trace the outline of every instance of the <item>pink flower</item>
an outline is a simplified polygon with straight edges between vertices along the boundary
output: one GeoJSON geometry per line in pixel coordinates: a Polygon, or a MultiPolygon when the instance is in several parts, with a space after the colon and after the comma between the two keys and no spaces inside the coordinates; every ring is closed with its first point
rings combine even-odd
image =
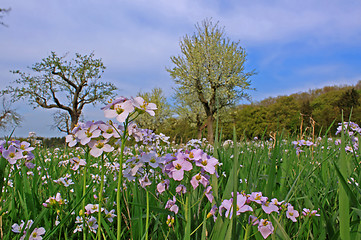
{"type": "Polygon", "coordinates": [[[116,209],[111,209],[113,210],[109,211],[105,209],[104,212],[105,210],[105,219],[106,217],[109,222],[113,222],[113,218],[117,216],[117,215],[114,214],[115,210],[116,209]]]}
{"type": "Polygon", "coordinates": [[[115,118],[121,123],[125,122],[126,119],[131,112],[134,111],[134,107],[131,100],[127,100],[126,98],[119,98],[110,105],[105,107],[104,110],[104,116],[107,118],[115,118]]]}
{"type": "Polygon", "coordinates": [[[212,203],[214,198],[213,193],[211,190],[213,188],[210,186],[208,186],[205,191],[204,190],[205,195],[210,202],[211,203],[212,203]]]}
{"type": "Polygon", "coordinates": [[[2,156],[11,164],[15,164],[17,160],[23,158],[23,156],[21,152],[18,152],[16,148],[12,145],[10,145],[8,149],[2,151],[2,156]]]}
{"type": "Polygon", "coordinates": [[[203,154],[204,154],[203,150],[199,149],[193,149],[189,154],[189,156],[188,154],[190,160],[199,160],[201,159],[203,154]]]}
{"type": "Polygon", "coordinates": [[[170,211],[175,212],[173,213],[177,214],[179,210],[179,208],[176,204],[176,198],[177,197],[173,196],[173,200],[168,200],[165,207],[166,209],[170,209],[170,211]]]}
{"type": "Polygon", "coordinates": [[[100,124],[99,127],[103,132],[102,135],[105,139],[108,139],[112,137],[117,138],[121,137],[120,136],[118,132],[117,132],[113,126],[106,124],[102,123],[104,124],[100,124]]]}
{"type": "Polygon", "coordinates": [[[157,109],[156,104],[152,103],[149,103],[145,101],[142,97],[137,97],[133,99],[133,106],[141,111],[142,111],[146,112],[152,116],[154,116],[155,115],[154,110],[156,110],[157,109]]]}
{"type": "Polygon", "coordinates": [[[86,165],[86,161],[84,159],[80,159],[77,157],[72,158],[70,159],[70,163],[74,164],[73,165],[73,167],[71,169],[75,171],[81,166],[85,166],[86,165]]]}
{"type": "Polygon", "coordinates": [[[207,215],[207,218],[211,218],[209,217],[213,216],[215,222],[217,218],[216,215],[216,213],[218,209],[219,208],[215,205],[214,204],[210,211],[207,215]]]}
{"type": "MultiPolygon", "coordinates": [[[[239,214],[248,211],[253,211],[253,210],[250,206],[245,204],[247,202],[247,198],[245,195],[237,193],[237,209],[236,215],[241,215],[239,214]]],[[[231,218],[233,213],[233,198],[229,199],[231,200],[224,200],[221,205],[219,209],[220,214],[222,215],[222,210],[225,209],[227,210],[225,214],[225,216],[231,218]]]]}
{"type": "Polygon", "coordinates": [[[320,214],[317,214],[317,210],[311,210],[313,211],[309,210],[311,209],[303,208],[302,214],[305,216],[310,216],[308,217],[316,216],[320,216],[320,214]]]}
{"type": "Polygon", "coordinates": [[[261,219],[258,226],[258,230],[261,234],[264,239],[265,239],[271,234],[274,232],[274,228],[271,222],[266,219],[261,219]]]}
{"type": "Polygon", "coordinates": [[[253,226],[258,225],[260,221],[258,219],[256,216],[250,215],[249,218],[249,223],[253,225],[253,226]]]}
{"type": "Polygon", "coordinates": [[[183,194],[181,193],[185,194],[187,191],[185,186],[181,184],[176,187],[176,192],[179,194],[183,194]]]}
{"type": "Polygon", "coordinates": [[[284,201],[280,201],[282,202],[278,201],[276,198],[272,198],[274,199],[271,199],[271,203],[278,206],[283,205],[281,204],[285,202],[284,201]]]}
{"type": "Polygon", "coordinates": [[[247,201],[247,196],[246,196],[242,194],[237,193],[237,210],[236,214],[239,215],[244,212],[249,211],[253,211],[253,210],[250,206],[245,204],[247,201]]]}
{"type": "Polygon", "coordinates": [[[44,239],[40,236],[46,233],[45,229],[42,227],[38,228],[35,228],[31,234],[30,233],[29,240],[39,240],[44,239]]]}
{"type": "Polygon", "coordinates": [[[89,121],[84,126],[84,128],[83,128],[76,133],[76,137],[80,139],[80,143],[83,145],[85,145],[89,143],[93,138],[96,138],[100,136],[102,130],[98,129],[98,125],[93,123],[89,121]]]}
{"type": "Polygon", "coordinates": [[[114,150],[114,147],[113,147],[106,143],[108,142],[105,140],[99,140],[97,141],[93,141],[89,143],[90,148],[91,146],[90,154],[95,157],[99,157],[103,152],[110,152],[114,150]]]}
{"type": "MultiPolygon", "coordinates": [[[[173,168],[171,171],[172,178],[177,181],[181,181],[183,179],[184,175],[184,171],[189,171],[193,168],[192,164],[188,161],[182,158],[181,158],[172,162],[173,166],[173,168]]],[[[180,154],[179,152],[178,155],[180,154]]]]}
{"type": "MultiPolygon", "coordinates": [[[[85,206],[86,214],[88,214],[88,215],[99,211],[99,204],[88,204],[85,206]]],[[[101,212],[105,211],[104,210],[104,208],[101,208],[101,212]]]]}
{"type": "Polygon", "coordinates": [[[170,182],[170,180],[168,179],[166,179],[164,180],[159,183],[158,182],[157,189],[159,193],[163,193],[166,189],[168,189],[170,182]]]}
{"type": "Polygon", "coordinates": [[[175,220],[173,216],[168,215],[167,218],[166,224],[170,227],[174,224],[174,220],[175,220]]]}
{"type": "Polygon", "coordinates": [[[192,178],[190,182],[193,188],[196,189],[198,186],[200,182],[205,188],[209,183],[209,180],[204,176],[200,174],[202,173],[199,173],[192,177],[192,178]]]}
{"type": "Polygon", "coordinates": [[[196,165],[203,168],[203,170],[211,174],[214,174],[215,172],[215,167],[218,163],[218,161],[217,159],[213,157],[209,157],[207,154],[203,154],[201,158],[201,159],[196,162],[196,165]]]}
{"type": "Polygon", "coordinates": [[[139,179],[139,184],[140,182],[141,187],[145,188],[147,186],[151,185],[151,183],[147,175],[145,175],[145,176],[139,179]]]}
{"type": "Polygon", "coordinates": [[[294,207],[291,205],[289,205],[286,212],[286,217],[293,221],[293,222],[297,222],[296,218],[300,215],[299,214],[297,210],[294,210],[294,207]]]}
{"type": "Polygon", "coordinates": [[[73,147],[78,143],[78,139],[72,134],[68,135],[66,137],[66,144],[67,142],[69,147],[73,147]]]}
{"type": "Polygon", "coordinates": [[[18,148],[20,152],[25,152],[23,151],[28,152],[29,152],[35,149],[34,147],[30,147],[30,143],[26,142],[27,141],[22,141],[17,148],[18,148]]]}
{"type": "Polygon", "coordinates": [[[44,202],[46,203],[43,203],[43,206],[46,207],[52,206],[59,205],[59,206],[64,204],[65,202],[62,198],[60,193],[57,193],[55,197],[51,197],[44,202]]]}
{"type": "Polygon", "coordinates": [[[275,205],[274,204],[267,201],[262,203],[262,208],[266,214],[270,214],[271,212],[275,212],[279,213],[279,207],[275,205]]]}
{"type": "Polygon", "coordinates": [[[232,206],[233,200],[232,198],[228,200],[227,199],[223,200],[222,203],[219,208],[219,212],[222,217],[222,210],[224,209],[226,210],[225,217],[227,217],[231,218],[233,211],[232,206]]]}
{"type": "Polygon", "coordinates": [[[262,192],[252,192],[248,199],[251,201],[255,202],[259,204],[263,204],[261,203],[267,201],[268,198],[267,197],[263,197],[262,194],[262,192]]]}

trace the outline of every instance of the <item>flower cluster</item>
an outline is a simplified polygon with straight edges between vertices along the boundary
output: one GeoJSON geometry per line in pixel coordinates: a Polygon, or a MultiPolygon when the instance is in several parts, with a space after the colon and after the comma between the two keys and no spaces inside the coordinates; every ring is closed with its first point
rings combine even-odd
{"type": "Polygon", "coordinates": [[[0,143],[0,156],[1,156],[6,159],[9,163],[13,165],[17,163],[18,160],[23,159],[25,160],[25,165],[29,168],[33,168],[34,166],[30,161],[35,158],[31,151],[34,150],[34,147],[31,147],[29,142],[24,141],[20,142],[22,141],[15,140],[9,141],[1,140],[0,143]]]}
{"type": "MultiPolygon", "coordinates": [[[[298,211],[294,209],[294,208],[291,204],[284,201],[278,201],[275,197],[269,201],[268,198],[262,195],[262,192],[252,192],[251,194],[247,194],[243,193],[237,193],[236,202],[236,214],[238,217],[241,213],[250,212],[249,221],[253,226],[258,226],[258,230],[265,239],[274,232],[274,228],[271,221],[267,220],[270,217],[262,218],[263,215],[269,216],[273,212],[278,214],[285,213],[286,217],[293,222],[297,222],[297,219],[300,215],[298,211]],[[257,210],[260,207],[263,211],[257,210]],[[253,215],[257,214],[258,216],[253,215]]],[[[223,200],[219,208],[219,212],[222,217],[224,211],[225,211],[224,216],[227,218],[232,218],[233,212],[233,192],[232,194],[232,198],[223,200]]],[[[305,208],[304,207],[303,212],[304,216],[319,216],[316,211],[311,211],[305,208]]]]}
{"type": "Polygon", "coordinates": [[[66,202],[66,198],[65,200],[62,198],[60,193],[57,193],[55,197],[51,197],[47,199],[43,205],[45,207],[52,207],[56,208],[61,206],[65,204],[66,202]]]}
{"type": "MultiPolygon", "coordinates": [[[[169,176],[170,179],[162,180],[157,186],[158,193],[161,194],[167,190],[168,190],[170,184],[170,180],[177,182],[177,186],[175,189],[176,194],[182,195],[188,193],[190,186],[194,190],[198,188],[199,185],[203,185],[204,189],[204,194],[210,203],[212,203],[214,198],[210,181],[211,175],[217,175],[216,166],[219,164],[217,159],[208,155],[200,149],[193,149],[184,151],[180,150],[174,154],[168,154],[163,157],[164,161],[164,167],[162,171],[169,176]]],[[[173,199],[169,199],[166,204],[165,208],[177,214],[179,209],[176,197],[173,195],[173,199]]]]}
{"type": "Polygon", "coordinates": [[[102,121],[93,122],[89,121],[85,123],[78,123],[70,135],[66,136],[66,141],[71,148],[78,143],[82,145],[86,145],[90,147],[90,154],[95,157],[99,157],[104,152],[110,152],[114,150],[112,144],[115,139],[119,139],[125,130],[131,136],[133,136],[138,141],[143,140],[146,133],[138,128],[135,123],[131,123],[137,116],[132,119],[127,118],[132,116],[136,113],[140,114],[146,112],[153,116],[154,116],[154,110],[157,109],[155,104],[145,102],[143,98],[139,97],[128,99],[123,97],[119,97],[104,107],[102,109],[106,118],[115,118],[120,123],[124,123],[127,119],[130,120],[126,130],[123,125],[115,124],[110,121],[106,123],[102,121]]]}
{"type": "MultiPolygon", "coordinates": [[[[82,232],[86,227],[90,233],[91,232],[96,233],[98,228],[98,224],[97,220],[95,216],[92,216],[99,212],[99,204],[87,204],[85,207],[84,211],[80,211],[79,217],[78,215],[76,218],[75,224],[76,222],[76,227],[73,232],[75,233],[78,232],[82,232]]],[[[117,216],[113,213],[116,211],[113,209],[110,211],[102,207],[100,210],[104,215],[104,218],[108,220],[108,221],[112,223],[113,222],[113,218],[117,216]]]]}
{"type": "Polygon", "coordinates": [[[108,123],[104,123],[103,121],[91,122],[93,121],[89,121],[85,123],[78,123],[77,127],[72,130],[72,134],[66,136],[66,141],[69,145],[71,147],[75,146],[78,142],[82,145],[88,145],[90,148],[90,154],[95,157],[99,157],[103,152],[110,152],[115,149],[109,144],[109,140],[113,137],[119,137],[118,133],[122,129],[118,129],[108,123]]]}
{"type": "MultiPolygon", "coordinates": [[[[349,136],[351,140],[352,146],[348,145],[344,149],[348,152],[353,152],[357,150],[358,150],[359,145],[358,140],[358,136],[356,136],[361,134],[361,129],[358,124],[357,124],[353,122],[344,122],[337,125],[339,125],[335,134],[337,135],[342,132],[342,131],[349,136]]],[[[335,142],[336,145],[339,145],[341,142],[340,138],[339,140],[338,138],[335,142]]]]}
{"type": "MultiPolygon", "coordinates": [[[[20,225],[16,223],[15,222],[12,226],[12,231],[15,233],[23,233],[23,236],[19,239],[22,240],[26,238],[27,232],[31,227],[33,223],[33,220],[28,220],[26,224],[25,223],[22,219],[20,225]]],[[[40,240],[42,239],[41,235],[45,234],[46,230],[42,227],[39,228],[35,228],[29,236],[28,240],[40,240]]]]}
{"type": "Polygon", "coordinates": [[[308,147],[314,146],[316,144],[314,143],[313,142],[309,140],[305,140],[301,139],[302,140],[294,141],[292,143],[296,149],[297,156],[298,155],[302,152],[303,152],[305,151],[301,149],[305,146],[308,147]]]}

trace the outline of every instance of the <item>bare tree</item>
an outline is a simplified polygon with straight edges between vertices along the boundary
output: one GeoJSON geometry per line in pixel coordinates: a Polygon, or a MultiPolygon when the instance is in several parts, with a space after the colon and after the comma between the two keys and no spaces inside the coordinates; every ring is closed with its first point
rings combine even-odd
{"type": "Polygon", "coordinates": [[[0,129],[4,129],[11,126],[18,125],[21,123],[21,117],[16,111],[16,110],[11,107],[11,103],[4,98],[6,97],[2,98],[2,108],[0,111],[0,129]]]}
{"type": "MultiPolygon", "coordinates": [[[[6,9],[2,8],[0,8],[0,19],[2,19],[6,13],[10,12],[11,8],[6,9]]],[[[7,26],[4,22],[0,21],[0,25],[7,26]]]]}
{"type": "Polygon", "coordinates": [[[83,110],[84,106],[90,104],[103,103],[110,97],[114,96],[114,92],[117,88],[111,83],[103,82],[99,81],[105,68],[101,59],[95,59],[93,52],[89,55],[84,55],[76,54],[76,57],[70,61],[66,60],[66,55],[61,57],[57,56],[53,51],[50,56],[44,59],[39,63],[34,64],[32,68],[34,74],[31,75],[17,70],[12,73],[19,74],[20,78],[15,81],[2,92],[11,95],[13,102],[22,99],[27,100],[29,104],[35,108],[39,107],[47,109],[59,109],[63,114],[56,113],[55,119],[68,121],[62,124],[61,129],[67,125],[70,118],[70,129],[72,129],[78,122],[83,110]],[[64,114],[68,115],[66,119],[64,114]]]}

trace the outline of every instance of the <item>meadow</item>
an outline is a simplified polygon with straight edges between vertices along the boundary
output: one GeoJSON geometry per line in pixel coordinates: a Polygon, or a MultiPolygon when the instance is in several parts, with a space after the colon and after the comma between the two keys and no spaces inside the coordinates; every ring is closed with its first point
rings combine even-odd
{"type": "Polygon", "coordinates": [[[360,168],[358,141],[361,130],[357,124],[348,122],[339,125],[336,137],[330,138],[328,132],[323,136],[284,137],[281,130],[271,138],[250,139],[242,138],[242,133],[234,131],[234,138],[230,140],[221,139],[221,130],[217,129],[215,143],[211,145],[205,140],[191,140],[187,144],[179,145],[169,142],[169,137],[139,128],[132,122],[141,114],[149,114],[153,117],[156,106],[139,98],[130,99],[118,98],[103,108],[104,115],[112,120],[108,122],[95,121],[78,124],[71,134],[66,139],[68,145],[64,148],[49,149],[36,145],[30,138],[28,142],[13,141],[10,136],[1,142],[0,183],[1,188],[0,233],[2,239],[221,239],[361,239],[360,168]]]}

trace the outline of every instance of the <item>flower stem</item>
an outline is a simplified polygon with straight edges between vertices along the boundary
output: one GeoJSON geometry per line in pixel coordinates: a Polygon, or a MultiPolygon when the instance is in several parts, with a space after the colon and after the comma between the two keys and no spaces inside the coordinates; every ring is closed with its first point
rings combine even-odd
{"type": "Polygon", "coordinates": [[[116,199],[117,209],[117,240],[120,240],[121,238],[121,208],[120,204],[122,187],[122,174],[123,168],[124,151],[127,135],[127,123],[128,122],[124,123],[124,130],[121,141],[121,147],[119,161],[119,172],[118,176],[117,195],[116,199]]]}
{"type": "MultiPolygon", "coordinates": [[[[86,179],[87,174],[87,170],[89,163],[89,149],[87,146],[86,153],[86,157],[85,155],[86,163],[86,164],[83,169],[83,189],[82,198],[83,196],[82,205],[82,211],[86,210],[85,209],[85,201],[86,201],[84,197],[86,193],[86,185],[87,177],[86,179]]],[[[83,240],[85,240],[87,239],[87,235],[85,230],[83,230],[83,240]]],[[[84,225],[83,226],[84,228],[84,225]]]]}
{"type": "Polygon", "coordinates": [[[101,240],[101,207],[103,198],[104,180],[104,152],[101,157],[101,180],[99,193],[99,197],[98,214],[98,221],[97,238],[100,240],[101,240]]]}
{"type": "Polygon", "coordinates": [[[149,223],[149,193],[146,189],[146,205],[147,203],[146,210],[146,232],[145,239],[148,240],[149,223]]]}

